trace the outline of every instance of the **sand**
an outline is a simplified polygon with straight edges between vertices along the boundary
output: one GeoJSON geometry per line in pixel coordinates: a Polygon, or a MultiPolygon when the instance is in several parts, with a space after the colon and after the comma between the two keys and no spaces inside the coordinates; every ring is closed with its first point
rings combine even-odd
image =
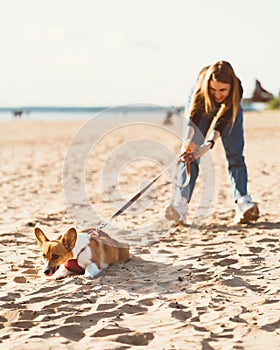
{"type": "Polygon", "coordinates": [[[207,192],[203,186],[210,187],[200,180],[190,211],[190,227],[174,228],[163,218],[164,208],[171,198],[170,175],[165,172],[156,185],[137,204],[108,225],[105,230],[114,237],[130,243],[132,256],[128,263],[111,266],[94,279],[76,276],[57,281],[41,276],[42,260],[33,232],[36,223],[51,237],[73,226],[80,228],[95,226],[108,218],[147,181],[162,171],[161,161],[167,166],[179,147],[178,138],[162,127],[160,120],[157,127],[131,125],[113,130],[109,119],[91,128],[83,127],[96,138],[91,139],[95,146],[86,160],[86,171],[81,176],[82,143],[72,141],[78,130],[84,125],[84,121],[33,121],[17,120],[1,123],[0,152],[1,156],[0,257],[0,349],[139,349],[237,349],[280,349],[280,294],[279,269],[280,251],[279,241],[280,217],[279,155],[280,149],[280,112],[245,113],[245,130],[246,140],[245,155],[248,167],[250,194],[259,204],[261,214],[259,220],[251,225],[233,225],[234,209],[222,146],[219,141],[212,152],[214,165],[210,170],[214,186],[214,194],[207,192]],[[83,181],[94,210],[86,205],[79,193],[79,187],[83,181]],[[209,194],[212,208],[201,213],[197,208],[209,194]],[[75,151],[65,164],[70,145],[75,151]],[[146,158],[157,149],[155,162],[146,158]],[[66,178],[72,168],[78,175],[66,178]],[[146,153],[142,158],[135,143],[146,153]],[[103,138],[96,141],[99,132],[103,133],[103,138]],[[110,131],[104,136],[106,128],[110,131]],[[135,154],[139,159],[134,162],[135,154]]]}

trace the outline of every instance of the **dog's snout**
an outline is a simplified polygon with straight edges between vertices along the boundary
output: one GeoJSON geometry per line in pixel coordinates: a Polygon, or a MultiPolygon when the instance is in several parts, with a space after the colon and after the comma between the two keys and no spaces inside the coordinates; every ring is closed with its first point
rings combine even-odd
{"type": "Polygon", "coordinates": [[[44,271],[44,274],[49,275],[51,275],[51,269],[49,268],[45,268],[47,269],[44,269],[43,273],[44,271]]]}
{"type": "Polygon", "coordinates": [[[50,276],[54,274],[58,268],[60,266],[51,266],[50,264],[46,264],[43,270],[43,273],[48,276],[50,276]]]}

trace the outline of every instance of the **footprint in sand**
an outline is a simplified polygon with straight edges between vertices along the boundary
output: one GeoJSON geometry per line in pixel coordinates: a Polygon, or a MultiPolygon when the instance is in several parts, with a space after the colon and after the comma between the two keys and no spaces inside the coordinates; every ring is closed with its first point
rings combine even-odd
{"type": "Polygon", "coordinates": [[[34,266],[34,261],[28,260],[24,260],[22,264],[19,265],[19,267],[24,268],[33,268],[34,266]]]}
{"type": "Polygon", "coordinates": [[[152,341],[154,337],[153,333],[149,332],[141,333],[143,332],[135,332],[135,333],[128,335],[122,335],[116,338],[116,341],[121,343],[138,346],[142,346],[147,345],[152,341]]]}
{"type": "Polygon", "coordinates": [[[172,310],[171,316],[181,321],[184,321],[188,319],[192,316],[192,313],[189,311],[178,310],[174,310],[173,312],[172,310]]]}
{"type": "Polygon", "coordinates": [[[20,331],[21,330],[26,330],[34,326],[34,322],[30,322],[37,317],[37,313],[29,310],[9,310],[1,315],[1,322],[6,323],[6,326],[13,327],[15,331],[16,330],[20,331]]]}
{"type": "Polygon", "coordinates": [[[18,318],[19,320],[30,321],[34,319],[38,316],[38,313],[36,311],[30,310],[20,310],[19,313],[18,318]]]}
{"type": "Polygon", "coordinates": [[[249,247],[249,251],[253,253],[259,253],[265,249],[261,247],[249,247]]]}
{"type": "Polygon", "coordinates": [[[39,268],[37,269],[30,268],[28,269],[23,271],[22,273],[28,275],[35,275],[37,276],[40,269],[39,268]]]}
{"type": "MultiPolygon", "coordinates": [[[[55,331],[53,330],[49,333],[52,334],[57,333],[61,336],[65,338],[69,339],[76,342],[82,339],[85,335],[83,327],[76,324],[74,325],[58,327],[55,331]]],[[[46,336],[46,334],[43,335],[46,336]]]]}
{"type": "Polygon", "coordinates": [[[129,333],[133,331],[132,330],[128,328],[119,327],[119,328],[114,327],[112,328],[103,328],[99,330],[90,336],[95,337],[104,337],[108,336],[121,334],[125,333],[129,333]]]}
{"type": "Polygon", "coordinates": [[[140,304],[147,306],[151,306],[155,304],[154,303],[152,299],[150,298],[145,298],[147,299],[143,299],[139,301],[139,305],[140,304]]]}
{"type": "Polygon", "coordinates": [[[21,294],[19,293],[14,293],[8,292],[8,294],[3,296],[3,297],[0,298],[1,301],[5,301],[10,302],[8,301],[13,301],[21,296],[21,294]]]}
{"type": "Polygon", "coordinates": [[[112,309],[114,308],[119,304],[115,303],[108,303],[106,304],[99,304],[96,310],[97,311],[102,311],[112,309]]]}
{"type": "Polygon", "coordinates": [[[9,310],[9,311],[2,313],[1,318],[1,319],[5,320],[2,322],[10,322],[17,321],[19,316],[19,311],[17,310],[9,310]]]}
{"type": "Polygon", "coordinates": [[[15,277],[13,280],[14,282],[19,283],[27,283],[27,281],[25,277],[22,277],[18,276],[20,277],[15,277]]]}
{"type": "Polygon", "coordinates": [[[29,321],[19,321],[15,322],[12,322],[10,325],[16,328],[14,330],[20,331],[24,330],[25,331],[32,327],[34,327],[34,323],[29,321]]]}
{"type": "Polygon", "coordinates": [[[182,310],[186,308],[186,306],[181,304],[177,302],[173,302],[169,304],[170,309],[171,308],[175,309],[177,310],[172,311],[171,316],[181,321],[184,321],[188,319],[192,316],[192,313],[189,311],[184,311],[182,310]]]}
{"type": "Polygon", "coordinates": [[[214,266],[228,266],[233,265],[238,263],[238,261],[239,260],[230,258],[226,258],[219,261],[220,262],[216,262],[215,261],[214,266]]]}
{"type": "Polygon", "coordinates": [[[122,310],[120,311],[127,314],[143,314],[148,311],[147,308],[136,305],[126,304],[125,304],[118,310],[122,310]]]}

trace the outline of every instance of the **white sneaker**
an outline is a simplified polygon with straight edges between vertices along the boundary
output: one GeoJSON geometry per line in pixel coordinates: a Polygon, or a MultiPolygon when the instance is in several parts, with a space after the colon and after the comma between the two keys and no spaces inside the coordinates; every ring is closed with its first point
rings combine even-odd
{"type": "Polygon", "coordinates": [[[172,203],[166,207],[165,212],[165,217],[169,220],[174,221],[177,225],[179,224],[186,225],[186,217],[188,210],[188,205],[186,199],[182,197],[179,202],[172,203]]]}
{"type": "Polygon", "coordinates": [[[250,196],[249,195],[245,195],[237,200],[236,207],[236,214],[234,220],[234,224],[247,223],[258,220],[259,215],[259,209],[257,203],[253,202],[250,196]]]}

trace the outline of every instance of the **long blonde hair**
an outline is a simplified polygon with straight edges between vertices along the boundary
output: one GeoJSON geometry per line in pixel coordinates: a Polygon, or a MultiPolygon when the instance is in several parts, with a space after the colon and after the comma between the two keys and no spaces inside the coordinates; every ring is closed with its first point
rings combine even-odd
{"type": "Polygon", "coordinates": [[[205,67],[200,71],[198,76],[197,85],[192,98],[189,113],[190,117],[198,112],[205,112],[209,114],[214,111],[215,107],[215,102],[209,91],[209,86],[211,80],[229,84],[231,85],[231,89],[229,95],[221,105],[219,110],[216,115],[217,119],[221,117],[225,112],[232,108],[232,125],[234,124],[239,107],[240,102],[241,98],[241,90],[240,92],[241,83],[239,79],[236,75],[232,67],[229,62],[223,61],[219,61],[209,66],[205,67]]]}

